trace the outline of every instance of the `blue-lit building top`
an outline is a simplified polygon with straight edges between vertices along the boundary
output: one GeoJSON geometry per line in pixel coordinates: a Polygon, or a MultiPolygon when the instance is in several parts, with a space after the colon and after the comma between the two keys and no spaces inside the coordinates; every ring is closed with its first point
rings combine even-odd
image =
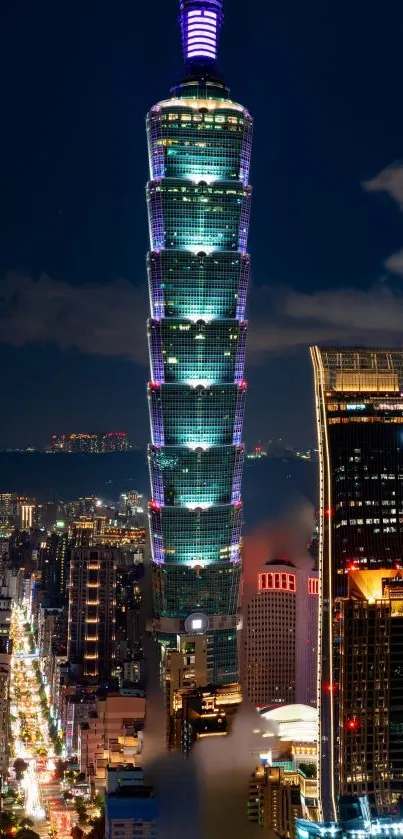
{"type": "Polygon", "coordinates": [[[184,80],[171,91],[171,97],[152,107],[147,118],[150,179],[147,185],[150,248],[147,258],[150,304],[148,331],[150,361],[149,404],[151,432],[149,460],[151,484],[150,525],[153,559],[154,612],[157,637],[168,647],[186,627],[195,631],[207,627],[209,680],[216,683],[233,682],[237,677],[236,624],[241,563],[240,548],[242,517],[241,482],[244,452],[242,429],[246,390],[244,367],[247,325],[245,314],[249,272],[247,245],[251,197],[249,173],[253,119],[245,108],[229,99],[229,91],[219,77],[216,61],[219,32],[223,18],[222,0],[180,0],[180,21],[185,64],[184,80]]]}

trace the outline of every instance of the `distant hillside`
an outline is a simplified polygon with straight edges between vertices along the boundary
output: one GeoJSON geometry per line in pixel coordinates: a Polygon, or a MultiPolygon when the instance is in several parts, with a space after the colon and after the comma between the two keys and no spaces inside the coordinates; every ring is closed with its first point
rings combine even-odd
{"type": "MultiPolygon", "coordinates": [[[[145,451],[130,452],[102,455],[51,455],[39,453],[0,453],[0,492],[11,491],[35,496],[40,500],[60,499],[67,500],[87,495],[96,495],[103,499],[116,499],[120,493],[135,489],[147,496],[149,492],[149,478],[145,451]]],[[[243,488],[245,529],[250,529],[262,521],[276,518],[297,499],[303,497],[317,506],[317,464],[303,461],[263,458],[259,460],[245,462],[243,488]]]]}

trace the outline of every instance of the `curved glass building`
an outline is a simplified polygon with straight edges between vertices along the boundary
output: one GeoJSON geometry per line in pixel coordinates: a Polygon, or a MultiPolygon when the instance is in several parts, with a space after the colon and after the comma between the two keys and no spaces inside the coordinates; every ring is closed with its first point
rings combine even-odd
{"type": "MultiPolygon", "coordinates": [[[[403,796],[403,355],[402,349],[313,346],[311,352],[314,374],[320,472],[318,685],[317,692],[319,716],[318,747],[318,785],[323,820],[330,823],[341,816],[344,796],[366,796],[373,814],[384,815],[398,812],[403,796]]],[[[365,834],[355,825],[356,836],[365,834]]],[[[374,826],[373,836],[382,831],[374,826]]]]}
{"type": "Polygon", "coordinates": [[[242,517],[241,484],[244,450],[241,440],[246,389],[244,370],[246,331],[245,308],[249,274],[247,243],[251,196],[249,173],[253,121],[245,108],[229,99],[229,91],[219,76],[216,63],[218,39],[223,16],[221,0],[180,0],[180,19],[185,65],[184,80],[171,91],[171,97],[153,106],[147,118],[150,179],[146,187],[151,247],[147,257],[150,304],[148,331],[151,375],[148,390],[152,442],[149,447],[151,488],[150,523],[153,558],[154,615],[157,637],[166,647],[176,646],[178,634],[206,634],[208,680],[215,683],[233,682],[238,676],[236,628],[241,561],[240,548],[242,517]]]}

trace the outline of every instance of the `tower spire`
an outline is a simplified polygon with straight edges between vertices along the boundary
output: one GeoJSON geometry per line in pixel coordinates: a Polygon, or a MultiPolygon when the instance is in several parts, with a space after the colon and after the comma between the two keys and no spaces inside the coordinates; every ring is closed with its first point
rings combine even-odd
{"type": "Polygon", "coordinates": [[[185,63],[189,68],[198,65],[215,65],[217,58],[218,40],[223,18],[223,5],[222,0],[180,0],[180,19],[182,38],[182,43],[185,63]]]}

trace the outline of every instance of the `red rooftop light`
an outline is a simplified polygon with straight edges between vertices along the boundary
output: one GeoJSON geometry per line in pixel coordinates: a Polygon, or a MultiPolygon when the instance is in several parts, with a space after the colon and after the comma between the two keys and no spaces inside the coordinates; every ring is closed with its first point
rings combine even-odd
{"type": "Polygon", "coordinates": [[[348,561],[346,564],[345,568],[347,573],[353,572],[355,571],[359,571],[359,566],[356,562],[352,561],[348,561]]]}

